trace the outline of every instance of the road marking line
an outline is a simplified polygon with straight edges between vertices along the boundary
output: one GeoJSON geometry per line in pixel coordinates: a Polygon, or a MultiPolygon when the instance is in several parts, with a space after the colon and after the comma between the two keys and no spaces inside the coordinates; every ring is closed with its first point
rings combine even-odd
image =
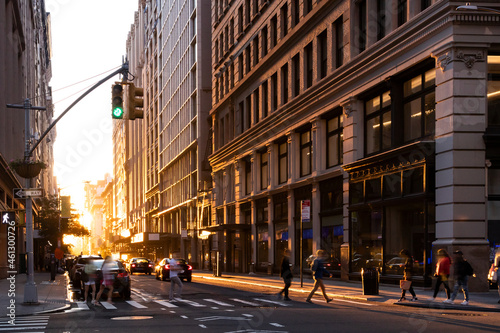
{"type": "Polygon", "coordinates": [[[200,324],[199,323],[199,327],[203,328],[207,328],[207,326],[200,324]]]}
{"type": "Polygon", "coordinates": [[[107,309],[109,310],[113,310],[117,309],[116,307],[108,302],[101,302],[101,305],[107,309]]]}
{"type": "Polygon", "coordinates": [[[210,302],[217,304],[221,306],[233,307],[233,305],[220,301],[212,299],[204,299],[205,301],[210,302]]]}
{"type": "Polygon", "coordinates": [[[142,296],[142,294],[141,294],[136,291],[132,289],[131,292],[135,295],[141,298],[145,301],[147,302],[149,299],[142,296]]]}
{"type": "Polygon", "coordinates": [[[277,327],[285,327],[285,326],[278,323],[270,323],[270,325],[277,327]]]}
{"type": "Polygon", "coordinates": [[[185,303],[194,307],[205,307],[207,306],[196,302],[182,299],[175,299],[176,301],[185,303]]]}
{"type": "MultiPolygon", "coordinates": [[[[35,322],[27,323],[29,322],[23,323],[19,323],[16,319],[15,321],[15,325],[9,324],[0,324],[0,328],[3,327],[21,326],[26,326],[41,325],[45,324],[46,325],[48,324],[48,320],[47,322],[35,322]]],[[[28,330],[31,327],[27,327],[28,330]]]]}
{"type": "Polygon", "coordinates": [[[135,301],[126,301],[126,302],[134,307],[139,308],[147,308],[147,307],[135,301]]]}
{"type": "Polygon", "coordinates": [[[289,306],[289,304],[284,303],[276,301],[269,300],[265,299],[258,298],[254,298],[254,300],[261,301],[261,302],[265,302],[273,304],[276,304],[282,306],[289,306]]]}
{"type": "Polygon", "coordinates": [[[16,327],[0,328],[0,331],[5,331],[12,332],[14,330],[19,330],[36,329],[44,329],[47,327],[45,326],[37,326],[35,327],[29,327],[31,328],[23,327],[16,327]]]}
{"type": "Polygon", "coordinates": [[[76,302],[76,305],[77,303],[79,309],[89,310],[88,304],[84,302],[76,302]]]}
{"type": "Polygon", "coordinates": [[[231,299],[231,300],[242,303],[247,305],[256,306],[260,306],[260,304],[248,301],[238,299],[234,298],[231,299]]]}
{"type": "Polygon", "coordinates": [[[254,316],[250,314],[242,314],[243,316],[251,318],[254,316]]]}
{"type": "Polygon", "coordinates": [[[160,300],[155,300],[155,302],[159,304],[170,308],[174,308],[178,307],[178,306],[166,301],[160,300]]]}
{"type": "Polygon", "coordinates": [[[344,302],[356,304],[360,305],[369,306],[374,306],[375,304],[366,303],[354,301],[339,299],[334,299],[334,301],[344,302]]]}
{"type": "Polygon", "coordinates": [[[188,317],[184,315],[182,315],[179,317],[186,319],[188,319],[188,317]]]}

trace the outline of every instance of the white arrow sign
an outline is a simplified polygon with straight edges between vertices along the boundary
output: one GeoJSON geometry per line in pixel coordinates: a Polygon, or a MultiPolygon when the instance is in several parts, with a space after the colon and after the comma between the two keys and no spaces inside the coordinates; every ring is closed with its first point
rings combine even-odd
{"type": "Polygon", "coordinates": [[[14,197],[17,198],[36,197],[43,197],[44,195],[44,189],[42,188],[22,189],[16,188],[12,191],[14,192],[14,197]]]}

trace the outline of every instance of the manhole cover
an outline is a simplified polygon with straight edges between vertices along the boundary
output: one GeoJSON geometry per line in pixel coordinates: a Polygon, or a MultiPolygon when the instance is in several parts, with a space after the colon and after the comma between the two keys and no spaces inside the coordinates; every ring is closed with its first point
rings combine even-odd
{"type": "Polygon", "coordinates": [[[150,316],[125,316],[121,317],[117,317],[111,318],[113,320],[140,320],[151,319],[154,317],[150,316]]]}

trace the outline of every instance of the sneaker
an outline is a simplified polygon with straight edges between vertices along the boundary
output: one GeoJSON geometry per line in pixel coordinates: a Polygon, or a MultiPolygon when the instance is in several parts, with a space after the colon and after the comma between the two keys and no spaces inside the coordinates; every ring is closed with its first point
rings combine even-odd
{"type": "Polygon", "coordinates": [[[333,298],[330,298],[326,300],[327,303],[331,303],[329,302],[333,301],[333,298]]]}
{"type": "Polygon", "coordinates": [[[469,305],[469,302],[468,301],[464,301],[460,304],[463,305],[469,305]]]}
{"type": "Polygon", "coordinates": [[[414,297],[409,301],[413,302],[418,301],[418,298],[416,297],[414,297]]]}
{"type": "Polygon", "coordinates": [[[448,304],[453,304],[453,301],[451,299],[447,299],[442,302],[448,304]]]}
{"type": "Polygon", "coordinates": [[[429,300],[427,301],[433,302],[437,299],[435,297],[431,297],[427,299],[429,300]]]}
{"type": "Polygon", "coordinates": [[[306,303],[307,302],[312,304],[313,303],[310,299],[306,299],[306,303]]]}
{"type": "Polygon", "coordinates": [[[401,297],[398,301],[398,303],[401,302],[405,301],[407,299],[405,297],[401,297]]]}
{"type": "Polygon", "coordinates": [[[282,300],[286,301],[290,301],[292,300],[288,297],[286,297],[282,300]]]}

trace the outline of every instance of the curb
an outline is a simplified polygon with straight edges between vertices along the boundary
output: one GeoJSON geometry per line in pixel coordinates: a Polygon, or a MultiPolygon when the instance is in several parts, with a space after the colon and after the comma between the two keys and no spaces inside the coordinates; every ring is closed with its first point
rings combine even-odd
{"type": "Polygon", "coordinates": [[[443,310],[456,310],[463,311],[486,312],[500,312],[500,308],[485,307],[477,306],[473,306],[467,305],[469,306],[459,305],[453,305],[431,302],[424,303],[412,302],[413,303],[407,302],[402,302],[400,303],[396,302],[392,305],[410,307],[425,308],[443,310]]]}

